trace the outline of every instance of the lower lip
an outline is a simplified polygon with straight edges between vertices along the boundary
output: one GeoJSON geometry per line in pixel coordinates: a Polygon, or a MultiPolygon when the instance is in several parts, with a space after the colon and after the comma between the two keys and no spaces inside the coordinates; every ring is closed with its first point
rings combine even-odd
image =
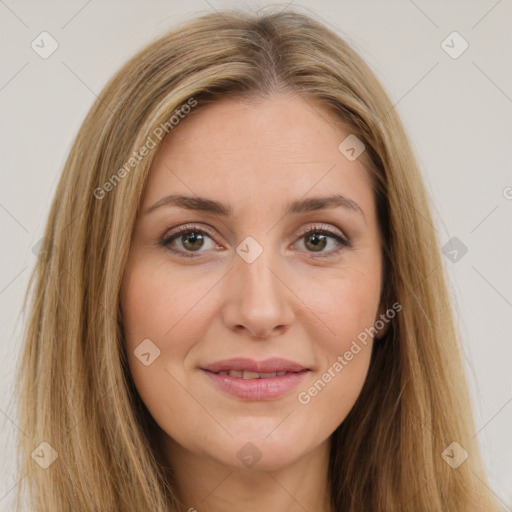
{"type": "Polygon", "coordinates": [[[310,371],[308,370],[295,373],[288,373],[282,376],[276,377],[252,379],[244,379],[240,377],[234,377],[227,375],[222,375],[206,370],[202,370],[220,389],[229,394],[241,398],[251,400],[266,400],[280,397],[298,385],[310,371]]]}

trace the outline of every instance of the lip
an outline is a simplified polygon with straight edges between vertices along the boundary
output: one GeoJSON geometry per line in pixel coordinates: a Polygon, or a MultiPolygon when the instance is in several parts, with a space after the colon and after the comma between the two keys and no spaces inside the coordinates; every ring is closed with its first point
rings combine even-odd
{"type": "Polygon", "coordinates": [[[220,390],[230,395],[247,400],[269,400],[283,396],[294,388],[303,380],[310,370],[302,365],[282,358],[272,358],[259,362],[245,358],[233,358],[204,366],[201,370],[220,390]],[[221,371],[229,371],[238,370],[262,373],[287,372],[285,375],[272,377],[246,379],[229,375],[214,373],[221,371]]]}
{"type": "Polygon", "coordinates": [[[200,370],[217,385],[218,388],[227,393],[243,399],[252,400],[270,400],[282,396],[297,386],[309,372],[309,370],[287,373],[282,376],[264,378],[244,379],[240,377],[233,377],[229,375],[222,375],[204,369],[200,370]]]}
{"type": "Polygon", "coordinates": [[[285,371],[294,373],[309,369],[298,363],[282,358],[270,358],[259,362],[248,358],[232,358],[203,366],[201,369],[213,372],[237,370],[257,372],[259,373],[285,371]]]}

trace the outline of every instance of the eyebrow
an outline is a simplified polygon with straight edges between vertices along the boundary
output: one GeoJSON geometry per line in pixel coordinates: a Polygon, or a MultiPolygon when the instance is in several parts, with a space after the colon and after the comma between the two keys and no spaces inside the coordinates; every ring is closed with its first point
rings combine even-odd
{"type": "MultiPolygon", "coordinates": [[[[195,197],[178,194],[171,194],[164,197],[145,210],[142,214],[146,215],[161,207],[168,206],[174,206],[196,211],[200,211],[210,213],[224,217],[228,217],[233,215],[233,211],[231,207],[215,200],[197,196],[195,197]]],[[[364,213],[357,203],[345,196],[340,194],[323,197],[315,197],[293,201],[287,205],[285,216],[313,211],[342,207],[359,213],[364,217],[364,213]]]]}

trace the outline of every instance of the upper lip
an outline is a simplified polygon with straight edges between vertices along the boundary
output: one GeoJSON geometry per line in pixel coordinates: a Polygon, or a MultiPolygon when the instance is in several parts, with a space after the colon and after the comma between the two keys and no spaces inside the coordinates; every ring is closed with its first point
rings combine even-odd
{"type": "Polygon", "coordinates": [[[202,367],[202,369],[214,372],[227,371],[233,370],[250,371],[260,373],[283,372],[281,371],[294,372],[300,372],[304,370],[309,370],[305,366],[287,359],[279,358],[271,358],[261,361],[257,361],[247,358],[233,358],[225,360],[219,361],[202,367]]]}

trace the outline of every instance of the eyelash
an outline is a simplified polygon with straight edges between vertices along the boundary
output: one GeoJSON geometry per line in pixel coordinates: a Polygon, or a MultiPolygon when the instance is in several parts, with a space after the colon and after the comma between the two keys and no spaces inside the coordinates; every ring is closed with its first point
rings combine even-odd
{"type": "MultiPolygon", "coordinates": [[[[184,251],[175,249],[171,246],[171,242],[189,233],[194,233],[205,234],[213,240],[213,235],[203,228],[192,225],[185,225],[177,228],[173,231],[163,236],[159,242],[160,245],[165,248],[181,257],[187,257],[192,258],[200,256],[198,252],[184,251]]],[[[325,258],[336,255],[343,249],[351,246],[350,242],[336,233],[326,225],[322,225],[307,229],[299,235],[299,240],[303,238],[307,235],[318,234],[325,235],[336,240],[338,247],[325,253],[316,253],[309,251],[313,258],[325,258]]]]}

